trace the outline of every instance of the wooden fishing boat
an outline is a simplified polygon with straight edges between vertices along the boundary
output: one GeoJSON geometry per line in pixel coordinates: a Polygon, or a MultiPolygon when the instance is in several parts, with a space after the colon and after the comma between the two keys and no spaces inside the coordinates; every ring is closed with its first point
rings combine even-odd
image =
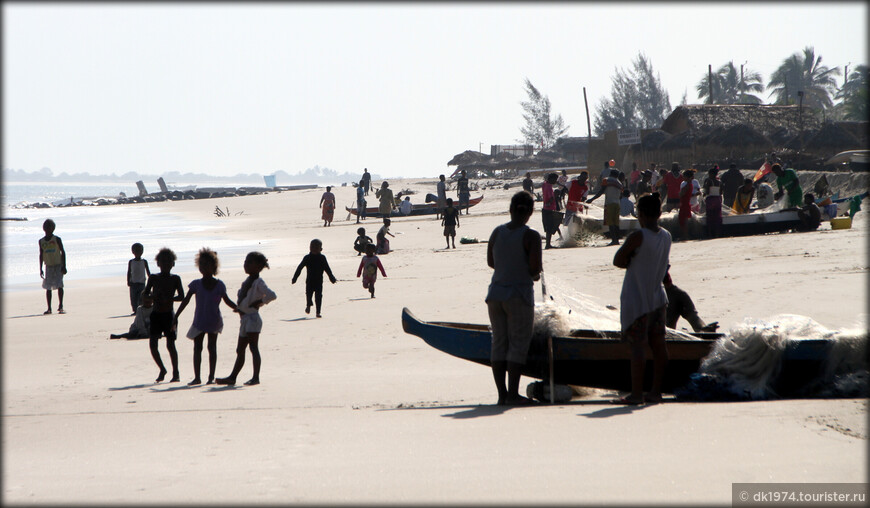
{"type": "MultiPolygon", "coordinates": [[[[413,204],[410,214],[406,215],[402,214],[397,210],[393,210],[388,217],[396,217],[413,216],[434,214],[437,213],[437,203],[426,203],[422,204],[413,204]]],[[[378,207],[366,207],[366,217],[383,217],[383,214],[380,213],[378,207]]],[[[481,196],[469,200],[468,207],[476,206],[483,198],[482,194],[481,196]]],[[[350,214],[357,215],[357,209],[355,208],[345,207],[350,214]]],[[[458,208],[458,201],[454,200],[454,206],[458,208]]]]}
{"type": "MultiPolygon", "coordinates": [[[[721,236],[725,237],[746,236],[789,231],[798,227],[802,224],[796,210],[791,209],[771,212],[758,212],[746,214],[722,215],[721,236]]],[[[689,238],[697,238],[698,225],[702,234],[706,234],[706,215],[694,215],[689,227],[689,238]]],[[[600,219],[583,216],[575,215],[575,222],[587,223],[583,226],[591,230],[604,232],[606,229],[600,219]]],[[[620,217],[619,224],[623,237],[632,231],[640,228],[639,220],[632,217],[620,217]]],[[[680,236],[679,226],[675,215],[670,221],[666,215],[660,222],[676,239],[680,236]]]]}
{"type": "MultiPolygon", "coordinates": [[[[573,330],[569,336],[553,337],[554,383],[626,391],[630,391],[630,347],[619,339],[619,331],[573,330]]],[[[405,307],[401,313],[404,332],[420,337],[432,347],[453,356],[484,365],[490,365],[491,333],[487,325],[421,321],[405,307]]],[[[720,333],[685,333],[669,329],[666,338],[669,358],[662,389],[668,393],[687,384],[692,374],[698,371],[702,360],[709,354],[716,340],[725,335],[720,333]]],[[[818,375],[830,344],[823,340],[806,340],[792,343],[783,354],[783,364],[778,383],[790,386],[802,386],[818,375]]],[[[544,380],[549,380],[549,361],[546,341],[533,339],[522,375],[544,380]]],[[[650,362],[645,370],[647,387],[651,381],[652,366],[650,362]]],[[[647,360],[651,362],[652,352],[647,348],[647,360]]]]}

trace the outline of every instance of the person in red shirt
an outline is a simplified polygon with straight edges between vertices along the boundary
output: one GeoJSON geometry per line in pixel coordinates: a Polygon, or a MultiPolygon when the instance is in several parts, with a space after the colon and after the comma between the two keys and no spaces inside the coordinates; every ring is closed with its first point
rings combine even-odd
{"type": "Polygon", "coordinates": [[[665,186],[667,191],[665,204],[663,210],[667,212],[680,207],[680,186],[683,180],[680,175],[680,163],[674,162],[669,173],[667,173],[657,182],[656,187],[665,186]]]}
{"type": "Polygon", "coordinates": [[[568,192],[568,196],[566,206],[566,212],[563,225],[568,226],[576,213],[582,212],[585,208],[582,202],[584,201],[589,189],[588,186],[588,171],[582,171],[570,184],[568,192]]]}

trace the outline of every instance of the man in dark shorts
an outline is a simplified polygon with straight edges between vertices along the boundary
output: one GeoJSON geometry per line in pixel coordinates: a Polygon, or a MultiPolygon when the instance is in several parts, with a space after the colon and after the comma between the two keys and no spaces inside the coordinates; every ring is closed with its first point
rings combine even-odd
{"type": "Polygon", "coordinates": [[[469,204],[470,194],[468,178],[467,178],[465,170],[461,170],[459,179],[457,181],[458,205],[458,210],[461,215],[463,205],[466,210],[466,216],[469,212],[469,204]]]}

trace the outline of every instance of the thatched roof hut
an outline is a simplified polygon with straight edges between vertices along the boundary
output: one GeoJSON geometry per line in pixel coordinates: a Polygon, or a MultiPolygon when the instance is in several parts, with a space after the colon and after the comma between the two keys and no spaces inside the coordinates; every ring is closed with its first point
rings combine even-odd
{"type": "Polygon", "coordinates": [[[457,165],[481,161],[487,161],[491,159],[490,156],[481,152],[471,150],[467,150],[454,156],[446,165],[457,165]]]}
{"type": "Polygon", "coordinates": [[[858,149],[862,148],[860,141],[845,128],[838,124],[834,123],[826,123],[812,136],[805,139],[805,149],[814,152],[838,152],[846,150],[858,149]]]}
{"type": "Polygon", "coordinates": [[[750,125],[759,132],[766,135],[771,134],[781,127],[797,130],[802,126],[806,128],[818,128],[821,122],[816,111],[811,108],[794,105],[783,106],[779,105],[682,105],[677,107],[662,124],[661,129],[673,135],[687,130],[698,131],[719,126],[728,128],[738,124],[745,124],[750,125]]]}

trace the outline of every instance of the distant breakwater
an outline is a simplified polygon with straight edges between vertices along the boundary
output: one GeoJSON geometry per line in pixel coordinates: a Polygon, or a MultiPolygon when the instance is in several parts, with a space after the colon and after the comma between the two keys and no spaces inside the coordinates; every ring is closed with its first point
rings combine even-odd
{"type": "Polygon", "coordinates": [[[40,201],[19,203],[10,207],[17,209],[48,208],[83,206],[99,206],[138,203],[142,203],[235,197],[293,190],[313,189],[318,188],[317,184],[268,187],[224,187],[202,188],[183,190],[174,190],[143,194],[136,196],[127,196],[122,193],[117,196],[83,197],[72,197],[51,202],[40,201]]]}

